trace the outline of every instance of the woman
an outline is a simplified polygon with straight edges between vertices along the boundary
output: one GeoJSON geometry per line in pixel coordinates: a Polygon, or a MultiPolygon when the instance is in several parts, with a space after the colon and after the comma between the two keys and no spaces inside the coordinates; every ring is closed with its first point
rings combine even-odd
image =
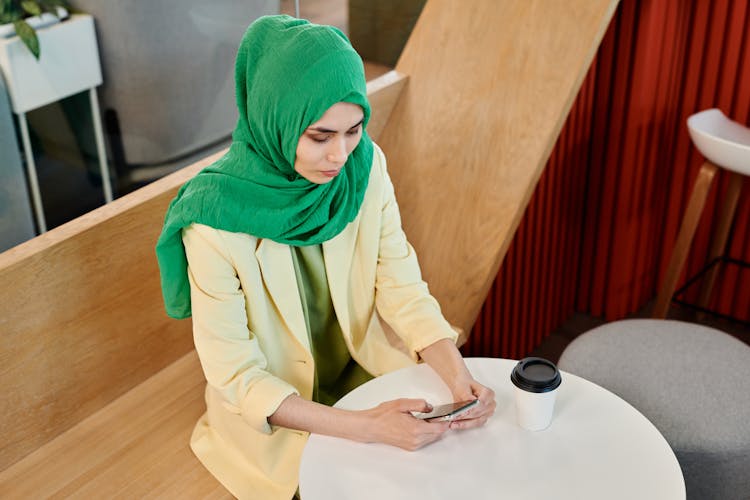
{"type": "Polygon", "coordinates": [[[285,16],[268,16],[253,22],[242,39],[236,62],[236,90],[239,118],[228,153],[183,186],[169,208],[157,248],[167,312],[178,319],[193,315],[194,341],[207,381],[206,395],[207,411],[194,430],[190,445],[203,464],[234,494],[241,498],[291,498],[297,488],[299,460],[309,431],[366,442],[381,442],[412,450],[436,440],[449,429],[463,429],[482,425],[495,409],[493,392],[472,379],[454,343],[456,336],[422,280],[414,251],[405,238],[383,153],[364,132],[370,115],[362,62],[341,31],[285,16]],[[428,423],[411,416],[430,408],[424,400],[395,400],[365,411],[346,411],[327,406],[367,379],[421,360],[430,364],[450,388],[455,400],[480,399],[480,403],[462,420],[451,423],[428,423]],[[391,329],[403,342],[399,349],[384,332],[391,329]]]}

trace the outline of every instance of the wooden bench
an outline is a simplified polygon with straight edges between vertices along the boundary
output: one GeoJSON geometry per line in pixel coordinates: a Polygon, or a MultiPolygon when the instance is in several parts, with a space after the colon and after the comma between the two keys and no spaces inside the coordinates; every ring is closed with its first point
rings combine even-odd
{"type": "Polygon", "coordinates": [[[185,487],[192,491],[228,495],[192,455],[188,445],[192,426],[205,408],[201,395],[205,383],[193,349],[190,321],[173,321],[165,315],[159,292],[159,277],[153,248],[168,204],[179,186],[208,160],[159,181],[0,255],[0,383],[3,438],[0,454],[0,498],[76,497],[89,498],[158,496],[159,491],[180,496],[174,487],[185,487]]]}
{"type": "MultiPolygon", "coordinates": [[[[143,497],[198,498],[230,496],[206,470],[191,453],[188,443],[195,422],[205,410],[203,395],[205,383],[192,342],[191,322],[170,320],[164,312],[154,248],[168,204],[184,182],[222,155],[222,151],[0,255],[0,390],[3,394],[0,418],[4,435],[0,455],[0,498],[65,497],[143,497]]],[[[384,126],[406,79],[393,71],[368,65],[368,74],[380,74],[368,83],[368,94],[373,110],[370,132],[376,136],[384,126]]]]}
{"type": "MultiPolygon", "coordinates": [[[[79,498],[225,498],[230,496],[191,454],[188,444],[193,425],[205,408],[203,398],[204,380],[193,347],[190,321],[173,321],[164,314],[154,248],[168,204],[185,181],[218,157],[220,153],[158,181],[0,255],[0,498],[74,497],[79,498]]],[[[459,1],[429,0],[394,72],[387,72],[367,85],[374,113],[368,130],[387,153],[406,229],[421,257],[425,276],[451,322],[468,331],[489,287],[616,4],[616,0],[475,0],[470,8],[459,1]]]]}

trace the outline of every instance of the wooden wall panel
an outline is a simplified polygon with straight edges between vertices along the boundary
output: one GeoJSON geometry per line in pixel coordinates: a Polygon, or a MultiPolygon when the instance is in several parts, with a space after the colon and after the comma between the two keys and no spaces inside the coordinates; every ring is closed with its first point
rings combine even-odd
{"type": "Polygon", "coordinates": [[[387,156],[405,230],[419,255],[423,273],[449,322],[467,331],[472,327],[581,84],[615,8],[616,0],[475,0],[469,3],[449,0],[428,0],[395,69],[410,78],[379,140],[387,156]]]}
{"type": "Polygon", "coordinates": [[[485,355],[520,358],[537,346],[560,322],[560,318],[567,318],[575,309],[576,291],[583,266],[580,262],[584,216],[588,169],[592,152],[589,136],[592,128],[592,110],[594,102],[595,79],[590,76],[585,81],[539,183],[478,318],[467,344],[462,350],[468,355],[485,355]]]}
{"type": "MultiPolygon", "coordinates": [[[[621,319],[645,307],[654,296],[667,265],[692,185],[703,158],[691,144],[685,123],[688,115],[716,106],[734,120],[747,125],[750,121],[750,4],[744,0],[665,2],[656,0],[622,1],[608,30],[482,310],[464,351],[470,354],[522,357],[576,311],[609,320],[621,319]]],[[[723,273],[711,307],[750,322],[750,289],[747,271],[723,273]]],[[[709,200],[682,281],[703,266],[721,197],[728,183],[724,173],[709,200]]],[[[750,261],[750,184],[746,179],[727,254],[740,260],[750,261]]]]}
{"type": "MultiPolygon", "coordinates": [[[[221,151],[31,240],[0,254],[0,394],[0,427],[5,433],[0,445],[0,471],[9,466],[184,355],[193,348],[191,321],[178,321],[168,318],[164,310],[158,268],[154,249],[168,205],[182,184],[222,155],[221,151]]],[[[407,80],[404,76],[392,71],[368,82],[368,96],[372,105],[373,132],[377,134],[385,123],[407,80]]]]}
{"type": "Polygon", "coordinates": [[[181,184],[208,160],[167,177],[0,254],[0,429],[4,430],[0,448],[0,471],[9,466],[184,355],[192,349],[191,321],[171,321],[164,311],[154,246],[160,232],[166,208],[181,184]]]}

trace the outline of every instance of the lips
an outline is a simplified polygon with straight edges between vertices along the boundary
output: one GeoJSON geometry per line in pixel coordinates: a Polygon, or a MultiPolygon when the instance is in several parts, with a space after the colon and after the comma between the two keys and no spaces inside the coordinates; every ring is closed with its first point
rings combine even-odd
{"type": "Polygon", "coordinates": [[[322,171],[321,174],[327,177],[334,177],[338,175],[340,173],[341,169],[336,169],[334,170],[322,171]]]}

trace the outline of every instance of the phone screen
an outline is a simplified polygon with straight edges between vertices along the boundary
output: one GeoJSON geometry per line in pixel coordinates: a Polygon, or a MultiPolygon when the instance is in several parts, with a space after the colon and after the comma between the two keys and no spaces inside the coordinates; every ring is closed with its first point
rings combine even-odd
{"type": "Polygon", "coordinates": [[[456,419],[460,415],[467,411],[478,403],[478,399],[476,400],[472,400],[457,402],[435,406],[432,411],[425,413],[420,413],[413,415],[417,418],[429,421],[447,421],[456,419]]]}

